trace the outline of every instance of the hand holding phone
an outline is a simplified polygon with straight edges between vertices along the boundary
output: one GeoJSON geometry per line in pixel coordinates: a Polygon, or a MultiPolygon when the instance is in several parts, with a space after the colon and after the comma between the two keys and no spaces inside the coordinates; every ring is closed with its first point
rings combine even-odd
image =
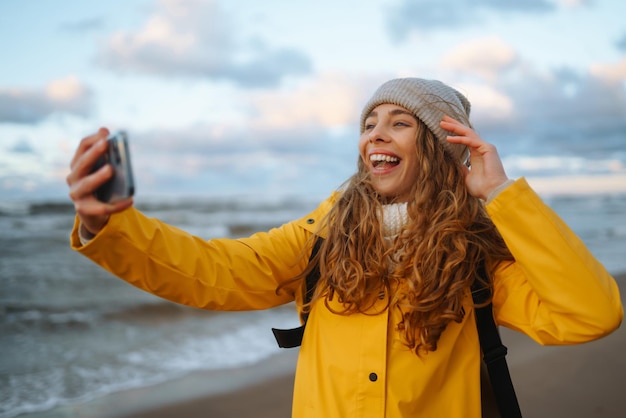
{"type": "Polygon", "coordinates": [[[125,131],[119,131],[107,138],[108,148],[102,157],[98,159],[92,170],[92,173],[106,164],[110,164],[113,169],[113,173],[112,177],[98,188],[94,194],[98,200],[107,203],[113,203],[125,199],[134,195],[135,188],[128,143],[128,137],[125,131]]]}

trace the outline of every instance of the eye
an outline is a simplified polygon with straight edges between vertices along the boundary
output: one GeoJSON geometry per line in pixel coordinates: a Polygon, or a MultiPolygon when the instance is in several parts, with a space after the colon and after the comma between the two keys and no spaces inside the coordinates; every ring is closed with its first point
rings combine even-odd
{"type": "Polygon", "coordinates": [[[366,120],[366,122],[364,128],[365,131],[370,130],[374,128],[375,126],[375,124],[370,122],[369,124],[366,120]]]}
{"type": "Polygon", "coordinates": [[[410,127],[411,125],[411,124],[405,121],[396,121],[394,124],[394,126],[406,127],[410,127]]]}

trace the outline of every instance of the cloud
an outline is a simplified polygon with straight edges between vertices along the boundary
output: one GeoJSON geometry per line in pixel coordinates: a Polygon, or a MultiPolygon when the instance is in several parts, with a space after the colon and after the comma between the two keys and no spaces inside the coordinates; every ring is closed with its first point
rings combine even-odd
{"type": "Polygon", "coordinates": [[[441,64],[443,68],[449,69],[475,75],[490,80],[494,80],[499,77],[502,72],[515,66],[518,58],[515,50],[499,38],[495,37],[482,38],[470,40],[459,45],[446,54],[443,58],[441,64]]]}
{"type": "Polygon", "coordinates": [[[332,128],[342,127],[356,122],[361,109],[360,105],[365,102],[364,91],[365,80],[346,75],[326,74],[318,77],[311,82],[304,84],[295,89],[291,88],[287,91],[261,92],[251,94],[251,103],[254,109],[252,123],[254,129],[269,129],[302,128],[312,126],[320,126],[332,128]]]}
{"type": "Polygon", "coordinates": [[[27,139],[20,139],[13,145],[9,147],[8,151],[12,153],[25,154],[33,154],[35,153],[35,149],[27,139]]]}
{"type": "Polygon", "coordinates": [[[604,80],[606,83],[615,85],[618,89],[621,82],[626,82],[626,58],[621,59],[623,60],[613,64],[596,64],[592,65],[590,69],[590,73],[595,77],[599,79],[604,80]]]}
{"type": "Polygon", "coordinates": [[[43,183],[49,183],[48,170],[50,167],[46,163],[41,161],[41,157],[34,152],[12,152],[8,153],[0,153],[0,192],[14,190],[12,191],[20,190],[31,191],[39,187],[43,183]]]}
{"type": "Polygon", "coordinates": [[[243,119],[209,122],[178,129],[162,129],[130,133],[133,158],[140,185],[145,189],[214,192],[225,192],[231,187],[241,193],[327,193],[337,187],[355,171],[358,153],[358,116],[366,94],[372,86],[366,79],[334,74],[326,74],[285,89],[254,91],[247,94],[249,115],[243,119]]]}
{"type": "Polygon", "coordinates": [[[74,76],[69,76],[63,79],[54,80],[42,89],[29,90],[16,88],[10,89],[0,89],[0,122],[8,122],[29,124],[39,122],[55,112],[69,113],[81,116],[88,116],[92,109],[92,91],[86,87],[74,76]]]}
{"type": "Polygon", "coordinates": [[[368,80],[353,76],[334,74],[323,74],[315,78],[305,80],[298,84],[281,89],[259,90],[248,92],[241,106],[244,114],[236,118],[224,118],[206,123],[202,122],[186,128],[167,131],[162,129],[144,134],[142,140],[153,149],[175,153],[191,153],[195,151],[215,155],[229,155],[252,152],[302,152],[307,153],[314,149],[327,149],[324,142],[334,135],[351,135],[354,140],[350,145],[355,145],[358,138],[358,119],[361,107],[366,100],[366,95],[371,85],[368,80]]]}
{"type": "Polygon", "coordinates": [[[626,60],[606,64],[598,63],[590,65],[587,71],[564,67],[545,70],[539,70],[522,57],[514,48],[497,38],[482,38],[463,42],[448,51],[439,62],[443,72],[451,75],[452,84],[467,96],[472,104],[472,120],[481,135],[493,142],[506,154],[551,155],[584,155],[589,157],[620,154],[623,160],[625,150],[623,143],[626,129],[626,60]]]}
{"type": "Polygon", "coordinates": [[[615,45],[617,49],[621,51],[626,52],[626,33],[625,33],[616,41],[615,45]]]}
{"type": "Polygon", "coordinates": [[[504,118],[498,118],[485,112],[477,115],[476,125],[485,128],[483,132],[497,142],[507,153],[525,153],[531,155],[584,155],[590,158],[594,156],[619,154],[624,152],[623,142],[626,131],[626,92],[622,85],[607,82],[591,73],[580,74],[568,69],[561,69],[547,75],[526,72],[524,82],[501,81],[493,88],[505,95],[510,101],[512,109],[504,118]]]}
{"type": "Polygon", "coordinates": [[[231,189],[241,193],[276,193],[325,194],[339,186],[356,168],[357,135],[335,135],[322,127],[305,129],[291,128],[258,130],[224,127],[218,130],[211,126],[196,126],[192,129],[142,132],[132,136],[131,151],[137,179],[138,192],[145,193],[174,190],[178,193],[227,193],[231,189]]]}
{"type": "Polygon", "coordinates": [[[567,194],[571,195],[582,194],[607,194],[626,193],[626,173],[618,173],[616,174],[587,176],[583,175],[567,175],[560,176],[528,178],[528,181],[532,186],[534,190],[543,195],[560,195],[567,194]]]}
{"type": "Polygon", "coordinates": [[[278,85],[284,76],[308,74],[311,70],[311,63],[308,57],[294,49],[268,47],[260,37],[245,42],[238,38],[232,16],[226,14],[220,7],[217,1],[183,0],[160,0],[155,12],[139,30],[132,32],[119,32],[114,34],[104,46],[97,60],[104,67],[121,72],[130,72],[159,75],[228,80],[247,87],[270,87],[278,85]]]}
{"type": "Polygon", "coordinates": [[[471,112],[472,120],[481,120],[483,126],[488,124],[491,126],[503,124],[501,122],[509,123],[514,113],[514,106],[513,99],[494,87],[486,84],[472,83],[462,83],[456,86],[470,101],[472,105],[471,112]]]}
{"type": "Polygon", "coordinates": [[[397,6],[392,8],[388,18],[388,30],[394,39],[404,39],[412,31],[427,31],[435,29],[449,29],[480,24],[489,12],[502,13],[516,12],[521,13],[541,13],[550,12],[555,9],[555,5],[550,0],[529,0],[521,1],[499,0],[402,0],[397,6]]]}
{"type": "Polygon", "coordinates": [[[98,17],[92,17],[94,18],[80,20],[80,21],[69,22],[63,23],[60,27],[61,30],[72,34],[89,32],[90,31],[102,29],[105,25],[105,21],[104,18],[98,17]]]}
{"type": "Polygon", "coordinates": [[[558,3],[564,7],[572,9],[573,8],[583,7],[590,6],[594,3],[595,0],[557,0],[557,4],[558,3]]]}
{"type": "MultiPolygon", "coordinates": [[[[347,75],[325,74],[284,88],[248,92],[242,106],[248,113],[241,117],[199,124],[182,129],[159,130],[131,133],[133,158],[140,176],[138,180],[143,189],[209,192],[224,192],[230,187],[244,193],[300,191],[303,186],[324,192],[336,187],[354,171],[357,157],[358,117],[362,105],[381,80],[372,76],[351,77],[347,75]]],[[[624,153],[623,140],[626,129],[626,92],[590,72],[582,73],[565,68],[544,72],[530,66],[518,52],[503,42],[488,38],[463,43],[442,56],[447,57],[462,50],[461,46],[491,45],[492,54],[477,62],[460,58],[441,71],[449,75],[451,84],[467,95],[472,103],[472,119],[478,131],[487,140],[495,143],[515,174],[553,174],[558,171],[599,174],[608,172],[611,162],[624,160],[616,154],[624,153]],[[511,156],[547,156],[541,160],[541,170],[520,166],[511,156]],[[595,167],[577,165],[581,155],[595,167]],[[552,156],[558,156],[559,166],[550,166],[552,156]]]]}

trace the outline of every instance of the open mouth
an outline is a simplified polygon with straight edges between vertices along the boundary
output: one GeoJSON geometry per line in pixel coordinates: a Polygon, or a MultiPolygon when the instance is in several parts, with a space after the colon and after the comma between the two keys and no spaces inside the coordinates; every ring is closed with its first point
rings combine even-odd
{"type": "Polygon", "coordinates": [[[401,160],[397,157],[383,154],[371,154],[370,157],[370,161],[373,167],[379,169],[389,168],[397,166],[401,160]]]}

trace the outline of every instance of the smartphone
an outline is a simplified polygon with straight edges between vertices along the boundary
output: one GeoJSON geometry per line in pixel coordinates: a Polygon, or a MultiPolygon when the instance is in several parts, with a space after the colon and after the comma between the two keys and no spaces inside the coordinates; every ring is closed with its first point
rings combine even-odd
{"type": "Polygon", "coordinates": [[[129,150],[127,133],[124,131],[118,131],[107,138],[108,145],[108,149],[103,156],[99,158],[91,171],[94,172],[106,164],[110,164],[113,169],[113,176],[105,183],[98,188],[94,193],[97,199],[106,203],[111,203],[125,199],[134,195],[135,189],[129,150]]]}

